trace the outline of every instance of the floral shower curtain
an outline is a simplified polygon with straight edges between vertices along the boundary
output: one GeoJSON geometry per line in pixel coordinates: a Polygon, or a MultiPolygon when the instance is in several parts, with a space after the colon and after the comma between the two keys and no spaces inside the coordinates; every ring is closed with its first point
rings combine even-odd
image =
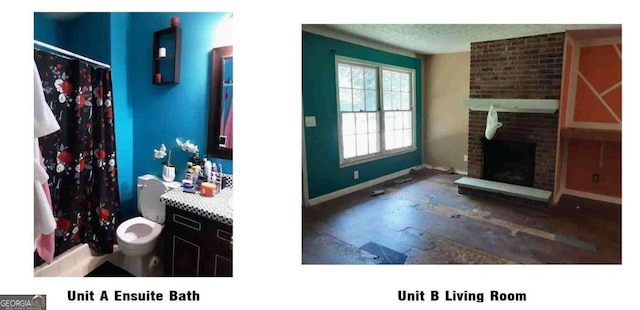
{"type": "Polygon", "coordinates": [[[41,151],[49,178],[49,186],[51,193],[53,211],[57,226],[55,233],[55,256],[80,243],[88,243],[90,247],[102,253],[112,253],[120,206],[117,172],[111,73],[109,69],[95,68],[86,62],[67,58],[35,50],[35,60],[42,82],[46,100],[61,127],[60,131],[39,139],[41,151]]]}

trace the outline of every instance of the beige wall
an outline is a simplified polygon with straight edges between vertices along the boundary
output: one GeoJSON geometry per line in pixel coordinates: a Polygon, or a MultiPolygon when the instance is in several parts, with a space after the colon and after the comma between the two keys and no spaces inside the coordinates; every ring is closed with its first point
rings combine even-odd
{"type": "Polygon", "coordinates": [[[468,140],[468,110],[462,106],[462,100],[469,97],[470,65],[470,52],[448,54],[432,55],[423,55],[423,122],[424,126],[423,163],[437,167],[448,168],[453,167],[457,173],[467,173],[467,164],[462,157],[467,154],[468,140]]]}

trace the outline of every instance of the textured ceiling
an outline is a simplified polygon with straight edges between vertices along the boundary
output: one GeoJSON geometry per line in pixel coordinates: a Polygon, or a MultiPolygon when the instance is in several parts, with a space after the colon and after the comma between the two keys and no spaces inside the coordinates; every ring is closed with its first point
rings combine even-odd
{"type": "Polygon", "coordinates": [[[321,26],[325,28],[380,43],[397,47],[421,54],[435,54],[461,52],[470,50],[470,43],[529,36],[549,33],[562,32],[566,30],[589,29],[621,28],[621,25],[597,24],[464,24],[428,24],[424,25],[402,24],[390,24],[386,25],[378,24],[334,24],[321,26]]]}

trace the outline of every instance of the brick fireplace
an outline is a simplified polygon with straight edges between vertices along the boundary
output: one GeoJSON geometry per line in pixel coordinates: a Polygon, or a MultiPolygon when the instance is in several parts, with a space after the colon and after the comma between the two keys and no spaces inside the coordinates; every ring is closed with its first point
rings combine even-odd
{"type": "MultiPolygon", "coordinates": [[[[476,43],[471,44],[471,59],[470,98],[519,99],[560,99],[561,89],[564,40],[564,33],[556,33],[528,37],[476,43]]],[[[555,178],[555,167],[558,127],[558,112],[551,114],[539,113],[503,112],[498,114],[499,121],[504,125],[495,132],[494,140],[523,142],[534,144],[535,150],[532,187],[546,190],[553,191],[555,178]]],[[[479,111],[469,111],[468,160],[468,176],[474,178],[483,178],[483,140],[486,124],[487,112],[479,111]]]]}

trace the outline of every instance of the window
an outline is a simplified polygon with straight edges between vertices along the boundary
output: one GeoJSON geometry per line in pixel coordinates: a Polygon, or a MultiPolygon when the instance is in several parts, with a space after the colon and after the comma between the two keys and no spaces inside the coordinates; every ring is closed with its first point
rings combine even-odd
{"type": "Polygon", "coordinates": [[[357,60],[337,56],[336,60],[338,107],[338,113],[340,153],[340,165],[345,166],[350,164],[398,154],[415,150],[415,113],[414,70],[357,60]]]}

